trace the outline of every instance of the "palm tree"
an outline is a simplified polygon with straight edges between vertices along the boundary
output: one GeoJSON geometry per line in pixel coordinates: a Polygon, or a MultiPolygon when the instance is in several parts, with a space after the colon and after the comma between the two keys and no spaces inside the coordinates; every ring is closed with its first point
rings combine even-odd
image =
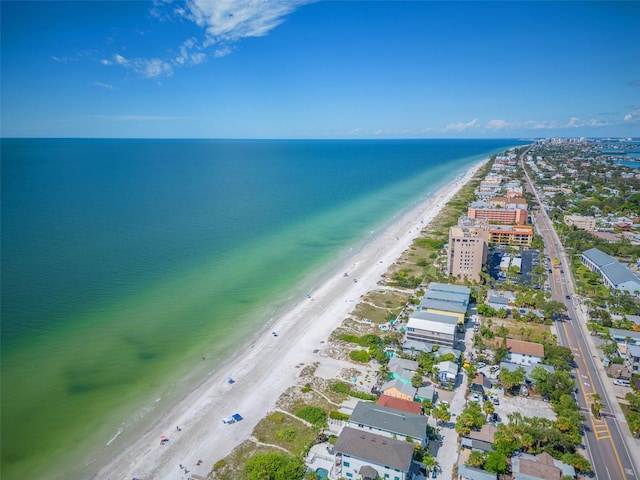
{"type": "Polygon", "coordinates": [[[433,457],[428,450],[427,450],[424,455],[422,461],[422,462],[425,466],[427,470],[427,472],[431,472],[433,470],[437,468],[438,464],[436,458],[433,457]]]}

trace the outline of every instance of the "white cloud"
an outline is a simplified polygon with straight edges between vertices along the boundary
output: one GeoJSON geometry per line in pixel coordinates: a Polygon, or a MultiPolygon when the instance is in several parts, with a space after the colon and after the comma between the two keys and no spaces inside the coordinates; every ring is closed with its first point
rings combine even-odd
{"type": "Polygon", "coordinates": [[[583,126],[584,124],[584,122],[577,117],[571,117],[570,121],[564,126],[568,128],[573,128],[583,126]]]}
{"type": "Polygon", "coordinates": [[[460,132],[471,129],[476,128],[478,125],[478,121],[479,120],[475,119],[469,122],[465,123],[459,122],[454,124],[450,124],[446,126],[445,131],[455,131],[460,132]]]}
{"type": "Polygon", "coordinates": [[[504,120],[498,119],[494,119],[496,120],[490,120],[487,124],[487,128],[493,130],[503,130],[509,128],[511,125],[507,122],[504,120]]]}
{"type": "Polygon", "coordinates": [[[99,87],[111,90],[115,89],[113,85],[100,82],[96,82],[98,81],[94,82],[93,81],[93,85],[99,87]]]}
{"type": "Polygon", "coordinates": [[[631,111],[624,116],[624,121],[627,123],[636,123],[640,122],[640,108],[638,108],[631,111]]]}
{"type": "MultiPolygon", "coordinates": [[[[207,60],[206,48],[212,48],[214,58],[223,57],[233,52],[235,43],[243,38],[264,36],[284,21],[285,17],[301,6],[318,0],[189,0],[176,6],[169,0],[156,0],[150,11],[151,15],[163,23],[175,17],[189,20],[204,29],[203,39],[199,40],[194,37],[187,38],[177,49],[179,53],[168,59],[152,58],[142,58],[128,59],[118,54],[113,55],[113,60],[107,59],[100,60],[103,65],[120,65],[146,78],[155,78],[173,75],[174,68],[200,65],[207,60]]],[[[56,62],[63,59],[53,58],[56,62]]]]}
{"type": "Polygon", "coordinates": [[[162,76],[171,76],[173,73],[173,67],[169,62],[156,58],[147,59],[141,58],[128,59],[121,55],[115,53],[114,58],[112,63],[110,60],[103,60],[100,62],[104,65],[108,65],[117,64],[129,69],[146,78],[154,78],[162,76]]]}
{"type": "Polygon", "coordinates": [[[311,2],[311,0],[278,0],[274,1],[256,0],[189,0],[186,5],[187,9],[185,16],[206,29],[207,37],[207,44],[228,43],[233,43],[243,38],[263,36],[283,22],[285,16],[293,12],[297,7],[311,2]]]}

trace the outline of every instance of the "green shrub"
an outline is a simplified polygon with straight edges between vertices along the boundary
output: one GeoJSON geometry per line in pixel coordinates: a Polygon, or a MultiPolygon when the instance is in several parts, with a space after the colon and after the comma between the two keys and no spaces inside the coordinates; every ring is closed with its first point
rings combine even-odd
{"type": "Polygon", "coordinates": [[[326,423],[327,415],[326,411],[321,408],[313,406],[306,406],[297,410],[295,413],[296,416],[312,424],[312,425],[321,426],[326,423]]]}
{"type": "Polygon", "coordinates": [[[331,386],[332,390],[337,393],[347,394],[351,391],[350,385],[345,382],[339,381],[335,383],[331,386]]]}
{"type": "Polygon", "coordinates": [[[375,395],[362,392],[355,391],[351,391],[350,390],[349,395],[353,397],[365,400],[374,401],[378,399],[379,398],[375,395]]]}
{"type": "Polygon", "coordinates": [[[364,363],[368,363],[370,359],[369,353],[367,351],[363,350],[354,350],[349,353],[349,357],[354,361],[364,363]]]}
{"type": "Polygon", "coordinates": [[[329,418],[334,419],[332,420],[347,421],[350,417],[350,415],[337,411],[331,411],[329,414],[329,418]]]}

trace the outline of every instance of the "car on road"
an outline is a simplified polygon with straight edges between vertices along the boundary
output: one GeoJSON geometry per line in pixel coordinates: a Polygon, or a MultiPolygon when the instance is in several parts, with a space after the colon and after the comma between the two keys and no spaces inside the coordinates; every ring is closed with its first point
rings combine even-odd
{"type": "Polygon", "coordinates": [[[499,405],[500,402],[499,401],[498,397],[494,396],[493,398],[492,396],[492,403],[495,405],[499,405]]]}
{"type": "Polygon", "coordinates": [[[565,299],[570,300],[571,298],[571,296],[570,295],[566,295],[565,298],[565,299]]]}

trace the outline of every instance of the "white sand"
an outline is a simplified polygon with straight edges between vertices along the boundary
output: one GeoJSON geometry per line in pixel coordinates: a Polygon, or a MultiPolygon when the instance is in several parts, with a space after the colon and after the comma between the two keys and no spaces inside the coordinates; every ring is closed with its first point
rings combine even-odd
{"type": "Polygon", "coordinates": [[[359,297],[376,288],[381,276],[403,253],[426,225],[438,214],[440,210],[472,177],[485,160],[406,214],[350,259],[308,299],[304,299],[277,318],[272,327],[279,335],[264,334],[244,350],[237,353],[226,366],[222,367],[176,405],[161,419],[92,477],[97,479],[128,480],[135,478],[147,480],[172,480],[188,478],[179,465],[186,467],[191,474],[206,476],[216,461],[225,457],[236,446],[249,437],[254,427],[274,406],[281,393],[296,383],[303,365],[322,361],[322,357],[312,351],[325,347],[322,343],[353,309],[359,297]],[[221,419],[238,411],[245,419],[232,425],[224,425],[221,419]],[[163,432],[171,440],[165,445],[160,445],[158,432],[163,432]],[[224,379],[231,374],[236,382],[229,385],[224,379]],[[342,272],[349,272],[349,277],[344,277],[342,272]],[[199,459],[203,461],[200,467],[196,465],[199,459]]]}

